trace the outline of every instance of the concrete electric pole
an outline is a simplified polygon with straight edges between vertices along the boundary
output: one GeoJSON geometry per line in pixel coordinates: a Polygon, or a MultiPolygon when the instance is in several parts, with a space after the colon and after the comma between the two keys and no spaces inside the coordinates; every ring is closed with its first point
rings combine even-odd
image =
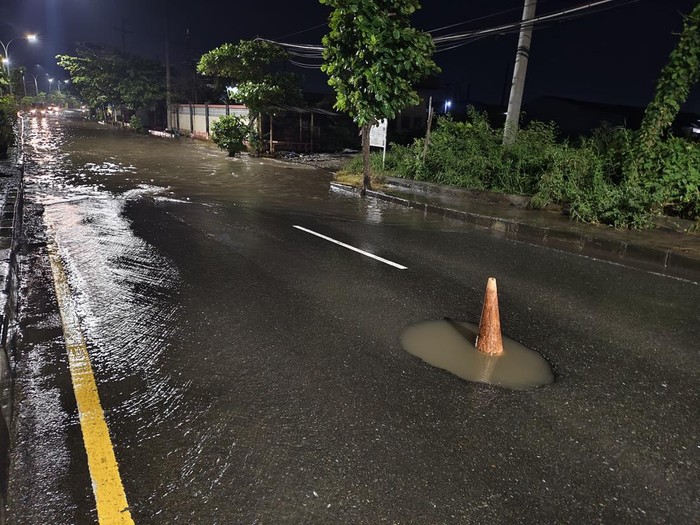
{"type": "Polygon", "coordinates": [[[169,36],[170,28],[169,13],[167,3],[165,1],[165,49],[166,71],[166,130],[171,131],[173,127],[172,122],[171,107],[172,99],[171,90],[172,92],[171,82],[170,59],[170,55],[169,36]]]}
{"type": "Polygon", "coordinates": [[[513,77],[504,129],[504,136],[503,143],[507,145],[513,143],[517,134],[518,128],[518,123],[521,110],[529,53],[533,27],[532,23],[527,23],[534,18],[536,7],[536,0],[525,0],[517,51],[514,68],[513,77]]]}

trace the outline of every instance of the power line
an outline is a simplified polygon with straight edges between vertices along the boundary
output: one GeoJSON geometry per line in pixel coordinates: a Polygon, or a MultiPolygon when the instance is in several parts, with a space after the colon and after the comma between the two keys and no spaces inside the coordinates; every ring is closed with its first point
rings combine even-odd
{"type": "MultiPolygon", "coordinates": [[[[533,18],[525,25],[548,27],[552,25],[576,19],[588,15],[639,2],[641,0],[598,0],[556,12],[550,13],[533,18]]],[[[445,52],[494,35],[502,35],[514,33],[519,31],[523,23],[520,21],[485,29],[432,37],[436,47],[435,53],[445,52]]],[[[261,40],[276,44],[286,49],[292,56],[307,60],[320,60],[324,49],[323,45],[286,43],[268,39],[258,38],[261,40]]],[[[319,68],[320,64],[304,62],[299,60],[292,60],[293,65],[306,68],[319,68]]],[[[509,10],[478,18],[473,21],[488,18],[513,10],[509,10]]],[[[451,26],[447,26],[432,31],[438,31],[451,26]]],[[[466,22],[454,25],[461,25],[466,22]]]]}
{"type": "Polygon", "coordinates": [[[278,37],[276,37],[280,39],[285,38],[292,36],[295,36],[301,34],[312,31],[315,29],[326,26],[328,22],[324,22],[324,23],[319,24],[309,28],[291,33],[278,37]]]}
{"type": "MultiPolygon", "coordinates": [[[[615,2],[620,2],[620,0],[599,0],[561,11],[536,17],[524,24],[521,22],[516,22],[487,29],[442,36],[433,38],[436,45],[446,42],[453,42],[463,40],[467,40],[477,36],[489,36],[495,34],[505,34],[520,30],[521,25],[535,26],[547,22],[562,22],[574,19],[584,15],[584,11],[600,7],[615,2]]],[[[641,0],[624,0],[618,5],[608,7],[619,7],[640,1],[641,0]]]]}
{"type": "Polygon", "coordinates": [[[522,7],[517,7],[509,9],[500,11],[490,14],[460,22],[437,28],[431,29],[426,32],[432,33],[436,33],[443,30],[449,29],[474,22],[496,17],[500,15],[517,11],[522,11],[522,7]]]}

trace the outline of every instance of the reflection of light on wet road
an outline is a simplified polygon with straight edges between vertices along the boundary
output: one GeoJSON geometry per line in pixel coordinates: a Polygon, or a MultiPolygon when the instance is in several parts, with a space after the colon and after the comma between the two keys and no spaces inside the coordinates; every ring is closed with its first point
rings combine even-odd
{"type": "Polygon", "coordinates": [[[170,407],[181,398],[180,388],[172,385],[158,370],[160,356],[167,349],[172,331],[177,324],[178,310],[167,306],[167,299],[178,280],[177,272],[168,261],[158,254],[146,243],[133,235],[128,222],[121,214],[128,199],[138,199],[141,195],[152,193],[153,188],[136,188],[120,198],[103,193],[98,198],[55,200],[45,209],[45,219],[54,231],[66,261],[66,268],[80,318],[87,335],[91,355],[98,368],[98,377],[114,384],[137,377],[147,388],[131,389],[119,405],[112,407],[112,413],[156,423],[170,411],[164,407],[170,407]]]}
{"type": "Polygon", "coordinates": [[[71,375],[82,431],[99,521],[103,523],[116,524],[133,524],[121,479],[117,462],[105,419],[89,357],[78,319],[72,303],[70,291],[59,253],[55,244],[51,243],[48,248],[58,304],[62,319],[71,375]]]}
{"type": "MultiPolygon", "coordinates": [[[[347,248],[402,270],[407,267],[369,253],[385,249],[380,235],[374,236],[378,225],[407,225],[424,220],[413,211],[385,203],[370,203],[328,190],[329,174],[248,159],[229,160],[209,144],[155,140],[82,123],[56,123],[50,127],[37,126],[28,131],[25,181],[28,198],[43,205],[43,216],[59,246],[73,305],[85,341],[133,515],[137,521],[157,523],[192,522],[191,510],[198,509],[198,523],[214,523],[217,506],[228,500],[231,485],[250,478],[252,470],[266,470],[271,481],[284,463],[284,448],[261,453],[258,444],[277,435],[279,417],[267,415],[266,400],[239,398],[238,393],[256,392],[277,365],[262,365],[254,350],[271,335],[257,328],[257,312],[266,315],[277,308],[276,301],[250,288],[268,285],[268,268],[276,268],[279,250],[286,251],[289,238],[335,253],[346,254],[342,244],[320,243],[318,236],[298,235],[288,226],[320,224],[326,218],[364,223],[373,235],[368,242],[347,248]],[[272,253],[266,248],[270,239],[280,242],[272,253]],[[204,506],[190,505],[186,493],[204,506]],[[286,217],[278,227],[278,216],[286,217]]],[[[351,259],[380,266],[353,253],[351,259]]],[[[279,357],[281,345],[265,355],[279,357]]],[[[444,219],[435,219],[435,224],[444,227],[444,219]]],[[[283,429],[296,429],[296,421],[283,429]]],[[[292,359],[294,352],[281,354],[292,359]]]]}
{"type": "MultiPolygon", "coordinates": [[[[119,455],[120,447],[135,447],[158,434],[158,422],[171,418],[182,405],[183,392],[187,385],[173,380],[169,374],[161,370],[161,357],[171,344],[173,331],[179,323],[179,309],[168,302],[179,282],[179,276],[171,262],[134,234],[123,210],[131,202],[168,192],[165,188],[148,184],[131,183],[121,192],[108,191],[103,182],[112,178],[134,177],[135,169],[130,163],[116,161],[88,162],[81,158],[82,146],[74,147],[72,130],[59,125],[49,127],[38,124],[28,126],[26,143],[28,156],[25,172],[26,193],[44,206],[44,220],[61,248],[61,258],[65,268],[64,291],[74,311],[76,328],[85,334],[83,363],[87,363],[88,356],[95,374],[94,393],[98,389],[119,455]],[[126,426],[133,429],[126,438],[118,432],[126,426]]],[[[105,425],[97,450],[103,456],[108,447],[103,438],[110,438],[105,425]]],[[[104,485],[96,479],[91,459],[90,468],[99,508],[98,488],[104,485]]],[[[78,407],[82,421],[86,412],[93,414],[95,410],[78,407]]],[[[118,492],[109,488],[107,499],[111,501],[118,492]]],[[[87,456],[94,455],[89,449],[90,438],[85,437],[87,456]]],[[[138,478],[137,472],[127,472],[126,479],[138,478]]],[[[129,523],[106,518],[104,523],[129,523]]],[[[121,512],[127,505],[113,504],[121,512]]]]}

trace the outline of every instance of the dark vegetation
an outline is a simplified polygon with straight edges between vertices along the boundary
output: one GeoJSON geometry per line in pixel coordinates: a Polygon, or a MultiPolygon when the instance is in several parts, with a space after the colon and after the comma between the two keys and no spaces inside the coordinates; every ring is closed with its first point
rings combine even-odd
{"type": "MultiPolygon", "coordinates": [[[[618,227],[643,227],[651,225],[654,215],[664,214],[692,220],[700,219],[700,143],[677,137],[668,137],[660,142],[644,169],[644,176],[640,176],[636,156],[637,132],[624,128],[600,127],[589,136],[574,142],[558,140],[555,125],[533,121],[519,132],[516,142],[508,147],[502,144],[503,130],[491,126],[486,116],[471,109],[465,122],[456,122],[448,118],[439,118],[430,140],[430,145],[424,160],[424,139],[417,139],[409,146],[393,145],[387,155],[385,172],[381,173],[381,155],[373,159],[372,166],[377,175],[388,175],[468,188],[531,196],[531,206],[542,209],[553,204],[561,205],[575,219],[587,222],[608,224],[618,227]]],[[[356,161],[346,168],[350,172],[357,171],[361,165],[356,161]]]]}
{"type": "Polygon", "coordinates": [[[15,137],[14,138],[13,127],[17,112],[17,106],[14,97],[8,95],[0,97],[0,159],[7,158],[8,150],[14,143],[15,137]]]}
{"type": "Polygon", "coordinates": [[[532,122],[519,132],[514,144],[502,145],[503,130],[492,127],[486,116],[471,109],[464,123],[444,118],[439,119],[427,149],[422,138],[408,146],[393,145],[386,168],[397,176],[464,187],[531,196],[531,205],[540,209],[552,204],[562,205],[573,218],[582,221],[607,224],[617,227],[646,227],[652,225],[654,217],[664,214],[700,222],[700,142],[671,135],[670,129],[683,103],[700,75],[700,2],[686,18],[679,40],[660,76],[654,98],[647,108],[640,129],[601,127],[589,136],[572,142],[558,140],[556,127],[552,124],[532,122]]]}

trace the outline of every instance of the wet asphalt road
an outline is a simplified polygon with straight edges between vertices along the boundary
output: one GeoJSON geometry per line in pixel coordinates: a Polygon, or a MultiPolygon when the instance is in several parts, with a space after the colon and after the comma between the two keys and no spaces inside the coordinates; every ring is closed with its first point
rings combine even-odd
{"type": "Polygon", "coordinates": [[[132,515],[137,524],[323,523],[696,523],[700,518],[698,491],[698,385],[700,325],[700,289],[694,284],[542,248],[495,238],[447,219],[329,191],[329,174],[267,161],[227,159],[209,144],[138,137],[92,125],[47,121],[30,127],[26,175],[28,210],[22,260],[22,327],[16,358],[15,440],[9,492],[11,523],[96,523],[96,514],[43,239],[44,234],[58,243],[86,339],[132,515]],[[462,381],[404,352],[398,339],[403,329],[420,320],[446,318],[477,322],[487,276],[498,277],[503,332],[544,355],[555,366],[556,384],[527,392],[462,381]],[[401,271],[293,228],[297,224],[408,267],[401,271]]]}

